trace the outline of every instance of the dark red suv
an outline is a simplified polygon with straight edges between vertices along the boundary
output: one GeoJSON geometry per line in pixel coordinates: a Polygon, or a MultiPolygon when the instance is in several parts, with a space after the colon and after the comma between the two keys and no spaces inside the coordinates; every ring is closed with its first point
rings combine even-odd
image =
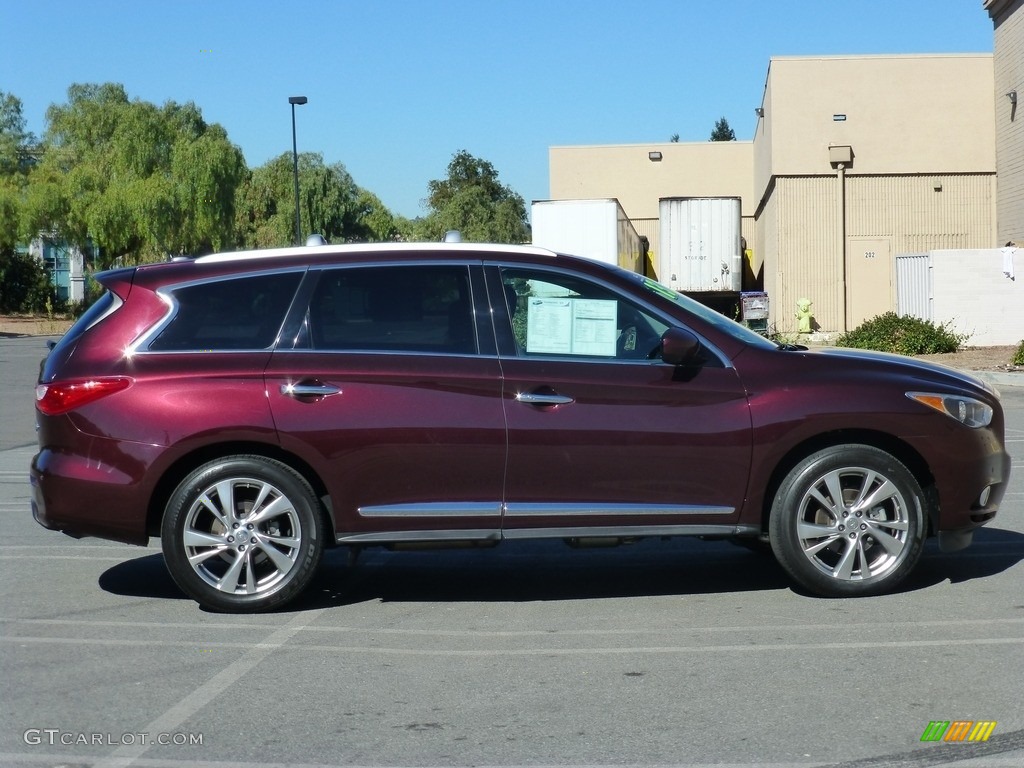
{"type": "Polygon", "coordinates": [[[699,535],[768,546],[799,585],[826,596],[869,595],[893,588],[916,565],[926,536],[935,533],[946,550],[968,546],[975,528],[993,519],[1010,475],[999,396],[982,382],[955,371],[890,355],[778,345],[647,278],[537,248],[464,244],[309,247],[220,255],[106,272],[97,278],[108,291],[53,349],[44,363],[37,392],[40,451],[32,462],[33,514],[42,525],[75,536],[95,536],[138,544],[160,535],[167,566],[180,588],[207,607],[228,611],[258,611],[283,606],[309,583],[326,546],[493,545],[504,539],[559,538],[575,544],[610,543],[648,536],[699,535]]]}

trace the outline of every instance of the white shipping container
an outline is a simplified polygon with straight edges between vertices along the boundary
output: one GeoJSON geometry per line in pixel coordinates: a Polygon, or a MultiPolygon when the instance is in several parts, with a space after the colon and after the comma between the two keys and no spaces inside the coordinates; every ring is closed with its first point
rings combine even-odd
{"type": "Polygon", "coordinates": [[[628,270],[642,273],[644,265],[644,248],[639,237],[617,199],[559,200],[536,201],[532,202],[532,243],[537,246],[622,267],[628,270]]]}
{"type": "Polygon", "coordinates": [[[740,292],[742,285],[741,212],[739,198],[660,198],[659,203],[661,280],[674,290],[685,292],[740,292]]]}

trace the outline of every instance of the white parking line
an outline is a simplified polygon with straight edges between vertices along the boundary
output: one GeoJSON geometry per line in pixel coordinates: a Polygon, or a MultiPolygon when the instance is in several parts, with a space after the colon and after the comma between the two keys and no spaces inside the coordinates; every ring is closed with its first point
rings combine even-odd
{"type": "Polygon", "coordinates": [[[17,560],[35,560],[39,559],[56,560],[105,561],[123,562],[125,558],[112,555],[102,556],[78,555],[0,555],[0,561],[17,560]]]}
{"type": "MultiPolygon", "coordinates": [[[[144,727],[141,732],[154,733],[171,733],[256,666],[273,652],[284,647],[293,636],[313,623],[326,609],[320,609],[300,614],[272,634],[263,642],[251,646],[248,652],[224,669],[144,727]]],[[[121,745],[107,758],[95,761],[94,768],[124,768],[149,750],[150,744],[121,745]]]]}
{"type": "MultiPolygon", "coordinates": [[[[407,648],[378,646],[311,644],[286,645],[286,641],[303,628],[294,626],[304,614],[272,635],[267,642],[255,645],[244,642],[205,642],[173,640],[149,640],[24,636],[0,636],[0,642],[28,645],[57,645],[117,647],[198,647],[204,650],[219,649],[252,650],[144,728],[145,732],[170,732],[254,666],[272,651],[314,652],[318,653],[445,657],[519,657],[557,655],[684,654],[813,651],[837,651],[976,646],[1024,645],[1024,636],[1007,637],[884,641],[801,643],[758,643],[655,646],[560,647],[465,649],[441,648],[407,648]]],[[[318,609],[317,616],[327,609],[318,609]]]]}

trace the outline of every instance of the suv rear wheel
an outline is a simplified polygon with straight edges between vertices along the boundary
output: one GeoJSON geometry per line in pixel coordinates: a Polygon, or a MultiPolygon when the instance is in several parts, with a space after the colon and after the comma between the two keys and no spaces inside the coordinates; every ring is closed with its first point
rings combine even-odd
{"type": "Polygon", "coordinates": [[[875,594],[890,590],[910,572],[921,555],[925,533],[923,493],[918,482],[903,464],[886,452],[866,445],[843,445],[820,450],[802,461],[788,473],[773,501],[769,527],[772,548],[779,562],[797,582],[812,592],[826,596],[849,597],[875,594]]]}
{"type": "Polygon", "coordinates": [[[323,552],[322,525],[315,494],[303,477],[281,462],[258,456],[232,456],[207,463],[193,471],[177,488],[168,501],[162,525],[162,547],[167,567],[178,586],[205,607],[224,612],[253,612],[279,608],[297,596],[312,579],[323,552]]]}

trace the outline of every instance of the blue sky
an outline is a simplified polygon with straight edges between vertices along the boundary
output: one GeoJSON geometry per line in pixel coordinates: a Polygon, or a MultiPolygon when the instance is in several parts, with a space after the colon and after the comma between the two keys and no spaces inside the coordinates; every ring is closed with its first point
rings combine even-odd
{"type": "Polygon", "coordinates": [[[740,140],[752,138],[770,56],[806,55],[992,52],[993,28],[981,0],[489,0],[295,0],[278,2],[227,0],[0,0],[0,89],[22,99],[29,130],[42,135],[48,105],[65,102],[70,83],[121,82],[131,97],[158,103],[194,101],[208,122],[221,123],[253,168],[292,148],[289,95],[307,95],[309,103],[296,109],[299,151],[320,151],[327,162],[343,162],[358,184],[376,193],[393,212],[412,217],[422,214],[429,180],[444,177],[452,154],[463,149],[494,164],[502,181],[529,201],[548,197],[548,147],[560,145],[665,142],[676,132],[682,141],[707,141],[717,119],[725,115],[740,140]]]}

